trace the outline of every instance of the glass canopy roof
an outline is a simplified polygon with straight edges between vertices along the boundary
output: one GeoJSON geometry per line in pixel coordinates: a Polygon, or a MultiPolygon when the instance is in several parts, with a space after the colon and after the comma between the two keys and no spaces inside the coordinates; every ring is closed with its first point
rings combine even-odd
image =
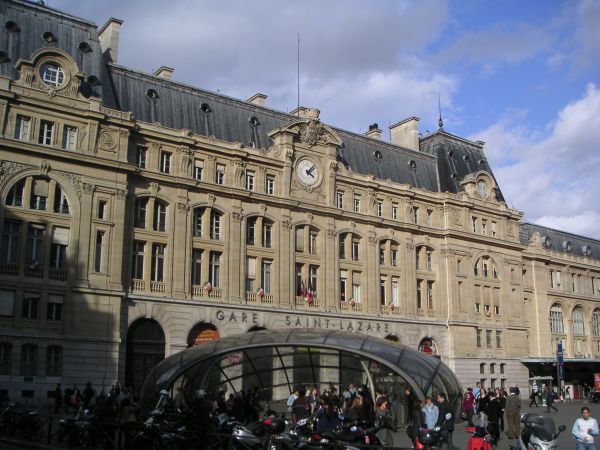
{"type": "Polygon", "coordinates": [[[320,388],[335,386],[340,393],[351,383],[355,385],[365,385],[373,393],[378,390],[401,400],[404,395],[404,388],[410,387],[420,399],[443,392],[456,410],[461,401],[461,387],[455,375],[440,359],[386,339],[348,332],[316,329],[311,330],[284,329],[280,330],[265,330],[233,335],[192,347],[168,357],[156,366],[145,380],[142,392],[143,404],[150,409],[163,388],[170,391],[180,388],[186,397],[191,397],[196,390],[201,388],[213,395],[225,388],[231,393],[249,389],[257,392],[261,400],[269,403],[268,407],[286,400],[289,395],[295,388],[313,386],[320,388]]]}

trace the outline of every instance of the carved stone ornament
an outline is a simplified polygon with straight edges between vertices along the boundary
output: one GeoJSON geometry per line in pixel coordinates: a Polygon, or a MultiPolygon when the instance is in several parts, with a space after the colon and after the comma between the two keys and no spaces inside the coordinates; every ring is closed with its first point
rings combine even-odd
{"type": "Polygon", "coordinates": [[[177,202],[177,212],[183,214],[187,214],[190,208],[189,204],[188,204],[184,202],[177,202]]]}
{"type": "Polygon", "coordinates": [[[117,141],[115,138],[113,133],[107,130],[101,130],[98,140],[98,146],[100,150],[109,151],[115,151],[117,145],[117,141]]]}
{"type": "Polygon", "coordinates": [[[335,228],[328,228],[327,231],[327,236],[330,238],[335,238],[337,234],[337,232],[335,228]]]}
{"type": "Polygon", "coordinates": [[[59,174],[68,180],[72,184],[75,189],[77,195],[81,200],[82,190],[82,185],[81,176],[63,172],[59,174]]]}
{"type": "Polygon", "coordinates": [[[116,190],[115,188],[115,197],[120,200],[126,199],[125,198],[128,192],[127,189],[121,189],[117,188],[116,190]]]}
{"type": "Polygon", "coordinates": [[[90,195],[94,193],[95,187],[93,184],[85,182],[83,182],[82,185],[82,189],[85,194],[89,194],[90,195]]]}
{"type": "Polygon", "coordinates": [[[40,175],[47,176],[49,171],[51,170],[50,164],[47,160],[43,160],[40,164],[40,175]]]}
{"type": "Polygon", "coordinates": [[[264,203],[260,203],[259,206],[260,213],[263,217],[267,209],[267,207],[264,203]]]}
{"type": "Polygon", "coordinates": [[[238,212],[234,212],[231,214],[233,222],[238,223],[242,222],[243,216],[241,213],[238,212]]]}
{"type": "Polygon", "coordinates": [[[415,247],[415,245],[411,242],[407,242],[406,245],[407,250],[412,251],[414,251],[415,247]]]}
{"type": "Polygon", "coordinates": [[[209,195],[208,193],[208,203],[210,207],[213,207],[215,202],[216,198],[214,194],[210,193],[209,195]]]}
{"type": "Polygon", "coordinates": [[[3,183],[5,179],[9,177],[13,174],[22,170],[27,166],[10,161],[6,161],[2,160],[4,161],[0,161],[0,183],[3,183]]]}
{"type": "Polygon", "coordinates": [[[292,227],[292,222],[290,218],[288,217],[286,217],[281,220],[281,226],[285,229],[291,229],[292,227]]]}
{"type": "Polygon", "coordinates": [[[540,233],[537,231],[530,236],[529,240],[529,244],[537,248],[542,248],[542,241],[540,233]]]}
{"type": "Polygon", "coordinates": [[[375,246],[376,242],[377,244],[377,239],[375,235],[374,234],[369,236],[368,237],[368,242],[370,246],[375,246]]]}
{"type": "Polygon", "coordinates": [[[244,177],[246,164],[243,161],[237,160],[233,162],[235,167],[234,172],[234,181],[237,186],[243,186],[244,177]]]}
{"type": "Polygon", "coordinates": [[[151,196],[156,197],[157,194],[160,188],[160,187],[159,183],[155,182],[151,182],[150,185],[151,196]]]}
{"type": "Polygon", "coordinates": [[[179,150],[182,156],[181,159],[181,171],[184,175],[188,172],[189,168],[191,165],[191,152],[189,148],[185,147],[180,147],[179,150]]]}
{"type": "Polygon", "coordinates": [[[309,224],[312,224],[314,217],[315,216],[311,213],[309,211],[306,215],[306,219],[309,224]]]}
{"type": "MultiPolygon", "coordinates": [[[[310,147],[314,146],[321,139],[323,139],[323,125],[318,119],[310,118],[307,122],[300,126],[299,132],[301,141],[306,144],[310,147]]],[[[322,142],[326,143],[327,141],[322,142]]]]}

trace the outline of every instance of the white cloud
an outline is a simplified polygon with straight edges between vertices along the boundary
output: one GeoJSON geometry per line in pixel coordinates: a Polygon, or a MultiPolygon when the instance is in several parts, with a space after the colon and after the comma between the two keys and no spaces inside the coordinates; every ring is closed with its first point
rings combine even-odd
{"type": "Polygon", "coordinates": [[[501,189],[509,205],[513,205],[526,214],[526,220],[600,239],[600,228],[597,224],[600,216],[600,203],[596,200],[600,189],[600,179],[597,175],[600,170],[600,90],[595,84],[589,84],[581,98],[570,103],[557,113],[556,120],[543,130],[532,130],[522,124],[527,118],[523,115],[508,115],[487,129],[476,134],[473,138],[487,141],[486,151],[501,189]]]}

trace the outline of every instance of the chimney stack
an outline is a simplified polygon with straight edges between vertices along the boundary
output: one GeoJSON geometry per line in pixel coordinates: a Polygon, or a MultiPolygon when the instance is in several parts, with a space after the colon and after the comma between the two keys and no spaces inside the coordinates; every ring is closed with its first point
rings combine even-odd
{"type": "Polygon", "coordinates": [[[154,76],[156,76],[165,79],[170,80],[174,71],[174,69],[166,66],[162,66],[154,72],[154,76]]]}
{"type": "Polygon", "coordinates": [[[259,106],[264,106],[267,98],[267,95],[261,93],[257,93],[251,97],[247,99],[248,102],[259,106]]]}
{"type": "Polygon", "coordinates": [[[381,139],[382,130],[379,129],[377,123],[373,123],[375,124],[369,125],[369,130],[365,133],[364,134],[365,136],[377,139],[381,139]]]}
{"type": "Polygon", "coordinates": [[[419,150],[419,130],[418,126],[419,118],[413,116],[397,123],[389,127],[391,135],[391,143],[406,148],[417,151],[419,150]]]}
{"type": "Polygon", "coordinates": [[[122,25],[123,21],[112,17],[102,26],[98,32],[98,36],[102,53],[109,62],[117,63],[118,57],[119,38],[121,25],[122,25]]]}

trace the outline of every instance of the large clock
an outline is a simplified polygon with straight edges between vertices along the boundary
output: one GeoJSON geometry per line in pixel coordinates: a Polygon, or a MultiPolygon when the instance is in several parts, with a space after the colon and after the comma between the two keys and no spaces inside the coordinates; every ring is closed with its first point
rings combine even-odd
{"type": "Polygon", "coordinates": [[[304,158],[298,162],[296,169],[297,176],[301,182],[307,186],[314,186],[319,180],[320,174],[319,169],[317,165],[312,159],[304,158]]]}

